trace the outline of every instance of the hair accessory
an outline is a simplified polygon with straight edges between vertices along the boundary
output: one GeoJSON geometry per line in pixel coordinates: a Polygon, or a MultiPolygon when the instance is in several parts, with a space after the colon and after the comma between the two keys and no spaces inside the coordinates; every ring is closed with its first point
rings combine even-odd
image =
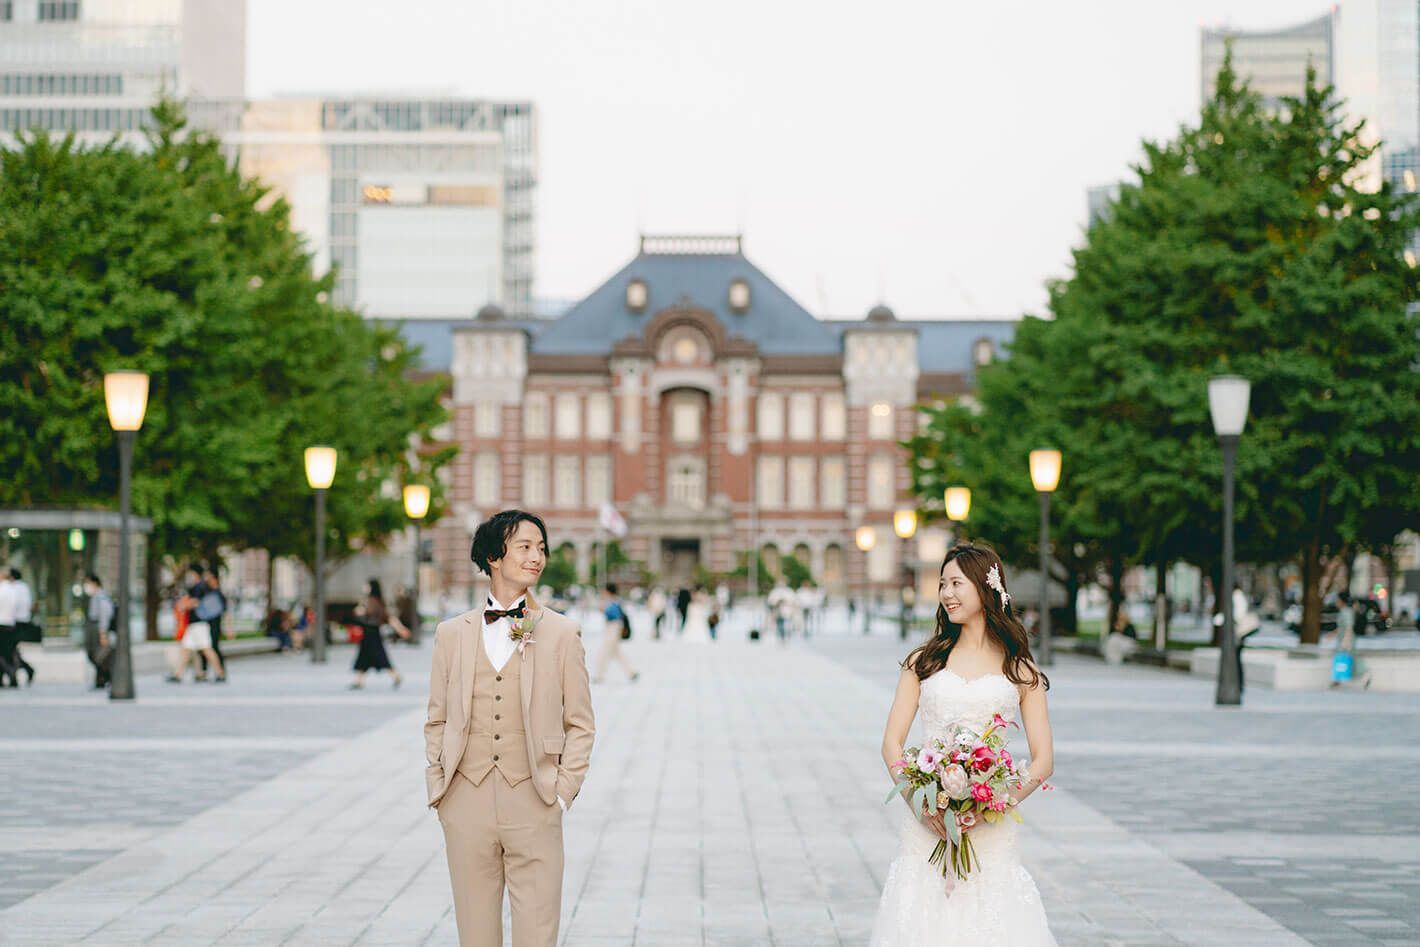
{"type": "Polygon", "coordinates": [[[986,583],[999,594],[1003,608],[1008,607],[1011,597],[1005,590],[998,567],[993,564],[986,575],[986,583]]]}

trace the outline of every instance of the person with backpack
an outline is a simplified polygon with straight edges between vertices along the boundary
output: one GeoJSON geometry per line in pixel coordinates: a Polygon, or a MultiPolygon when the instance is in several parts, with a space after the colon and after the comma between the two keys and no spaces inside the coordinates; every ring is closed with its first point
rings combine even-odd
{"type": "MultiPolygon", "coordinates": [[[[221,642],[223,637],[222,624],[227,608],[227,601],[220,587],[218,574],[214,568],[206,567],[202,573],[199,601],[202,606],[200,610],[207,616],[198,619],[208,621],[211,627],[212,649],[216,654],[223,670],[223,680],[225,680],[225,659],[221,650],[221,642]]],[[[203,678],[209,673],[208,660],[199,653],[203,678]]]]}
{"type": "Polygon", "coordinates": [[[614,660],[618,662],[630,681],[634,682],[640,677],[621,649],[621,643],[631,637],[629,619],[618,597],[618,587],[614,582],[605,585],[603,597],[605,623],[594,682],[599,683],[603,680],[609,664],[614,660]]]}
{"type": "Polygon", "coordinates": [[[95,671],[94,689],[102,689],[109,685],[114,651],[112,637],[116,632],[116,607],[96,574],[90,573],[85,576],[83,587],[88,600],[87,619],[85,626],[85,651],[95,671]]]}

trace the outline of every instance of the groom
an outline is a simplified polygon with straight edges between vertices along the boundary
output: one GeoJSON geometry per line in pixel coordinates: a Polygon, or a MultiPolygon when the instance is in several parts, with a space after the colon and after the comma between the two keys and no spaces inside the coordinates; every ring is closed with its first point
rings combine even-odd
{"type": "Polygon", "coordinates": [[[436,808],[444,833],[461,947],[498,947],[502,942],[502,905],[505,882],[511,903],[513,947],[555,947],[559,930],[563,865],[562,817],[576,797],[587,772],[594,738],[594,723],[584,651],[578,626],[560,613],[539,606],[528,591],[546,565],[548,542],[544,521],[529,512],[508,509],[479,525],[472,543],[471,560],[490,578],[491,594],[485,605],[440,623],[436,630],[425,732],[429,805],[436,808]]]}

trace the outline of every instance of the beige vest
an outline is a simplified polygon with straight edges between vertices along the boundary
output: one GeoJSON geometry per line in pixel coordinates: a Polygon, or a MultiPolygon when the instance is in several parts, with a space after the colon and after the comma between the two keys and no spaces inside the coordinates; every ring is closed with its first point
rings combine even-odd
{"type": "Polygon", "coordinates": [[[482,630],[478,628],[472,707],[466,748],[456,770],[478,786],[495,767],[511,787],[531,777],[527,754],[520,686],[521,656],[516,651],[501,671],[495,669],[488,658],[483,643],[482,630]]]}

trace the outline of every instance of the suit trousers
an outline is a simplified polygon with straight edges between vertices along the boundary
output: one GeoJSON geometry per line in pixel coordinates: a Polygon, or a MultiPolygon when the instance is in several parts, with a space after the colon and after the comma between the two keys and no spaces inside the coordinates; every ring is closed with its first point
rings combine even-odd
{"type": "Polygon", "coordinates": [[[451,776],[452,783],[436,809],[445,837],[460,947],[502,947],[502,898],[506,884],[511,908],[512,947],[556,947],[560,922],[563,869],[562,809],[555,801],[550,807],[538,795],[531,778],[511,787],[496,769],[476,785],[458,771],[451,776]]]}

